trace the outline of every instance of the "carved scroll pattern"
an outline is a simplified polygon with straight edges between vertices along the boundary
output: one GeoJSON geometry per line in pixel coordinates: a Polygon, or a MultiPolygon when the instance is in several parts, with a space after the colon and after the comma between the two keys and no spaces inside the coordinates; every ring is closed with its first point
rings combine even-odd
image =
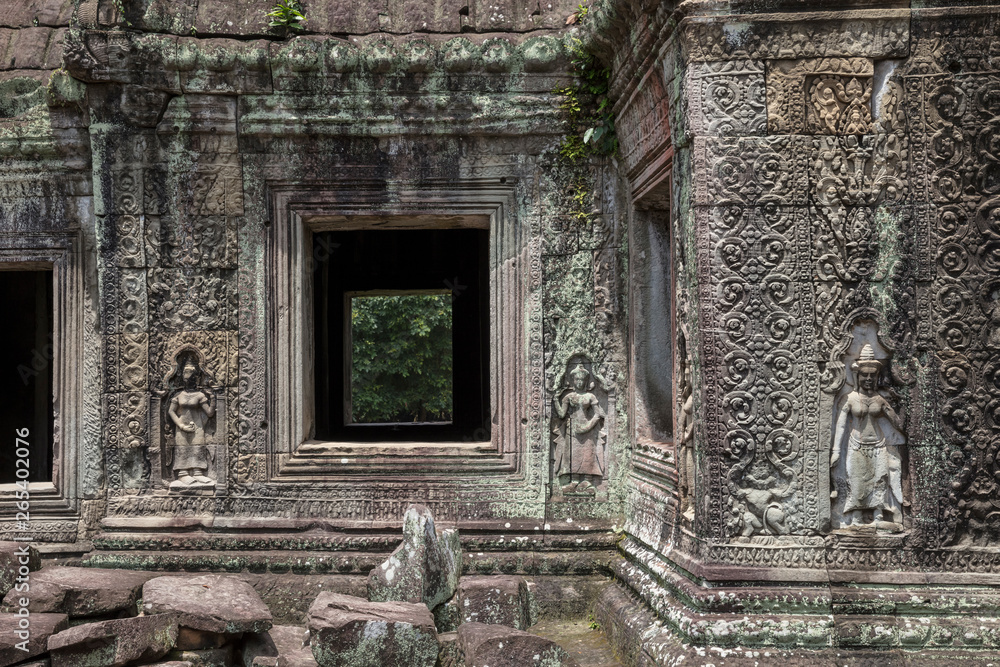
{"type": "Polygon", "coordinates": [[[711,328],[715,333],[711,355],[721,371],[720,420],[725,426],[721,438],[725,483],[726,534],[733,535],[781,534],[807,531],[815,522],[817,509],[802,492],[804,478],[815,478],[815,452],[807,456],[803,446],[803,359],[794,351],[803,349],[803,310],[802,285],[795,280],[795,236],[804,221],[801,208],[775,206],[749,207],[734,205],[713,209],[708,224],[715,256],[711,282],[715,306],[711,328]]]}
{"type": "Polygon", "coordinates": [[[690,112],[693,133],[700,135],[733,136],[760,135],[767,131],[767,117],[765,110],[764,66],[762,62],[754,60],[734,60],[730,61],[691,64],[688,75],[691,79],[690,112]]]}
{"type": "Polygon", "coordinates": [[[927,170],[923,215],[933,237],[933,278],[929,299],[933,315],[930,345],[937,350],[937,402],[946,450],[943,465],[940,513],[943,543],[980,546],[1000,544],[1000,72],[910,77],[906,83],[912,106],[922,111],[914,120],[915,139],[920,149],[914,160],[922,160],[927,170]]]}
{"type": "Polygon", "coordinates": [[[708,479],[715,479],[706,511],[714,535],[742,538],[814,533],[820,511],[811,491],[817,482],[816,417],[804,396],[816,386],[815,374],[805,361],[811,349],[812,295],[808,263],[809,231],[807,212],[809,138],[798,136],[695,140],[695,169],[705,174],[695,193],[699,208],[698,267],[703,397],[708,479]]]}

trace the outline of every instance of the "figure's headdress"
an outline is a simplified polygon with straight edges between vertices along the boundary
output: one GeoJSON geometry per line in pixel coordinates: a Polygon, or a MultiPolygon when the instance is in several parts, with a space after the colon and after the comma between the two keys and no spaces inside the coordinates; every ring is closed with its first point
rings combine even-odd
{"type": "Polygon", "coordinates": [[[581,377],[588,380],[590,373],[582,364],[578,364],[570,373],[571,377],[576,378],[581,377]]]}
{"type": "Polygon", "coordinates": [[[867,342],[861,350],[857,361],[852,366],[852,370],[859,371],[878,372],[882,366],[882,362],[876,359],[872,346],[867,342]]]}

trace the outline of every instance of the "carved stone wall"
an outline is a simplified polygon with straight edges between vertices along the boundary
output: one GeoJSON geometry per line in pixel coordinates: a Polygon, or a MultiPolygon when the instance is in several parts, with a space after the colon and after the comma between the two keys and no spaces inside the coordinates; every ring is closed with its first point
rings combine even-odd
{"type": "MultiPolygon", "coordinates": [[[[946,570],[971,584],[995,585],[999,562],[996,450],[1000,442],[995,416],[997,281],[993,128],[996,59],[991,49],[1000,21],[995,7],[936,9],[784,2],[704,5],[640,2],[602,3],[594,13],[594,44],[611,64],[630,197],[625,206],[647,207],[642,166],[662,155],[651,133],[634,132],[635,120],[661,113],[662,99],[668,104],[672,184],[670,195],[675,374],[673,443],[637,442],[632,462],[623,561],[617,569],[624,589],[644,601],[670,630],[640,639],[634,608],[610,592],[600,613],[650,664],[664,664],[685,654],[679,643],[785,647],[781,657],[811,659],[804,647],[861,650],[973,649],[974,643],[888,628],[886,644],[876,642],[877,627],[895,627],[896,620],[854,618],[852,614],[929,615],[949,598],[946,570]],[[926,595],[931,606],[882,612],[865,596],[853,598],[830,581],[878,583],[926,595]],[[776,586],[790,586],[802,604],[780,607],[776,586]],[[711,582],[714,597],[689,580],[711,582]],[[758,587],[753,592],[727,584],[737,581],[758,587]],[[771,622],[796,626],[787,636],[771,622]]],[[[632,374],[641,378],[655,363],[633,353],[632,374]]],[[[983,637],[959,613],[951,622],[983,637]]],[[[732,665],[755,658],[737,650],[732,665]]]]}
{"type": "MultiPolygon", "coordinates": [[[[316,526],[351,528],[396,524],[411,501],[431,506],[437,519],[516,537],[517,551],[546,548],[606,551],[613,542],[610,527],[620,524],[629,438],[622,392],[627,393],[625,217],[615,209],[619,181],[605,159],[562,160],[557,147],[569,131],[562,89],[572,82],[567,21],[577,3],[396,3],[382,13],[315,1],[308,8],[310,34],[297,35],[270,28],[261,3],[123,3],[89,0],[52,17],[45,2],[26,8],[2,34],[2,54],[30,46],[37,62],[18,56],[0,82],[15,93],[0,104],[4,138],[25,159],[3,165],[11,197],[1,204],[0,233],[12,241],[23,232],[78,241],[72,298],[88,306],[73,312],[91,317],[77,379],[90,414],[74,423],[73,467],[59,474],[69,486],[86,477],[84,496],[68,487],[62,519],[80,521],[80,498],[100,500],[86,512],[84,534],[103,529],[97,545],[159,551],[136,527],[169,531],[180,525],[270,526],[281,531],[316,526]],[[330,446],[312,441],[311,271],[338,257],[311,247],[312,229],[400,224],[418,218],[426,225],[466,224],[490,227],[491,379],[492,440],[479,448],[467,443],[432,443],[417,455],[385,449],[330,446]],[[602,416],[595,442],[600,473],[577,493],[562,492],[552,410],[569,385],[566,365],[584,360],[602,416]],[[544,529],[589,537],[541,538],[544,529]]],[[[69,541],[50,532],[38,539],[69,541]]]]}

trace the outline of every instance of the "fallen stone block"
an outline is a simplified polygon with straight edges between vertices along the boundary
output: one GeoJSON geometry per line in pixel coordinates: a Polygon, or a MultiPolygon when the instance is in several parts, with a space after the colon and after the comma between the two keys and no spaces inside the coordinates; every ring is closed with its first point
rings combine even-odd
{"type": "Polygon", "coordinates": [[[438,657],[439,645],[432,615],[426,605],[395,601],[391,602],[374,602],[350,596],[333,593],[321,593],[309,610],[307,620],[313,656],[321,667],[433,667],[438,657]]]}
{"type": "MultiPolygon", "coordinates": [[[[100,616],[111,614],[137,615],[136,605],[144,583],[154,575],[135,571],[77,567],[49,566],[30,575],[29,611],[33,612],[56,613],[66,613],[72,618],[100,616]]],[[[19,593],[14,589],[4,598],[3,605],[9,609],[15,607],[19,593]]]]}
{"type": "Polygon", "coordinates": [[[0,596],[5,596],[14,586],[17,580],[25,571],[32,572],[40,568],[40,560],[37,550],[23,542],[9,541],[0,541],[0,596]]]}
{"type": "Polygon", "coordinates": [[[189,663],[193,667],[234,667],[234,653],[232,645],[227,645],[219,648],[196,650],[173,650],[166,655],[167,660],[189,663]]]}
{"type": "Polygon", "coordinates": [[[182,627],[214,633],[234,634],[246,632],[257,633],[267,631],[272,625],[271,613],[251,585],[234,576],[211,574],[192,577],[170,576],[158,577],[147,581],[142,590],[143,612],[148,615],[176,612],[180,615],[182,627]]]}
{"type": "Polygon", "coordinates": [[[509,627],[479,623],[463,623],[457,632],[459,651],[464,662],[460,663],[466,667],[579,667],[579,663],[562,648],[550,640],[509,627]]]}
{"type": "Polygon", "coordinates": [[[411,505],[406,511],[403,521],[403,541],[384,563],[372,570],[367,581],[368,596],[371,601],[390,601],[423,602],[432,610],[453,596],[461,573],[461,549],[457,530],[450,529],[437,532],[430,510],[421,505],[411,505]]]}
{"type": "Polygon", "coordinates": [[[463,577],[458,587],[457,604],[462,623],[482,623],[509,626],[522,631],[530,626],[530,601],[527,583],[523,577],[502,575],[495,576],[471,576],[463,577]]]}
{"type": "Polygon", "coordinates": [[[120,667],[133,662],[151,662],[167,654],[174,646],[178,633],[178,619],[176,614],[159,614],[152,616],[142,616],[83,624],[62,631],[50,637],[48,643],[52,667],[120,667]]]}
{"type": "Polygon", "coordinates": [[[190,662],[184,661],[171,660],[172,661],[159,662],[150,664],[146,667],[194,667],[190,662]]]}
{"type": "Polygon", "coordinates": [[[308,634],[305,628],[294,626],[274,626],[267,634],[273,642],[277,653],[276,657],[261,655],[255,656],[252,664],[244,661],[245,667],[317,667],[317,662],[307,641],[308,634]]]}
{"type": "Polygon", "coordinates": [[[12,614],[0,614],[0,665],[12,665],[45,653],[49,636],[68,628],[68,616],[64,614],[31,614],[27,619],[28,626],[26,634],[17,634],[26,632],[21,622],[24,617],[12,614]]]}

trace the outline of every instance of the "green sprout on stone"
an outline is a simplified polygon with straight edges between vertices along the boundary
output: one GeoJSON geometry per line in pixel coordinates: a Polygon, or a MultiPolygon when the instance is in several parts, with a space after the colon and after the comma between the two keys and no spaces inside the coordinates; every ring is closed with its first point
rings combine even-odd
{"type": "Polygon", "coordinates": [[[300,0],[277,0],[275,6],[267,13],[267,17],[271,19],[269,25],[272,27],[283,28],[290,30],[299,30],[304,29],[302,25],[306,20],[300,0]]]}

